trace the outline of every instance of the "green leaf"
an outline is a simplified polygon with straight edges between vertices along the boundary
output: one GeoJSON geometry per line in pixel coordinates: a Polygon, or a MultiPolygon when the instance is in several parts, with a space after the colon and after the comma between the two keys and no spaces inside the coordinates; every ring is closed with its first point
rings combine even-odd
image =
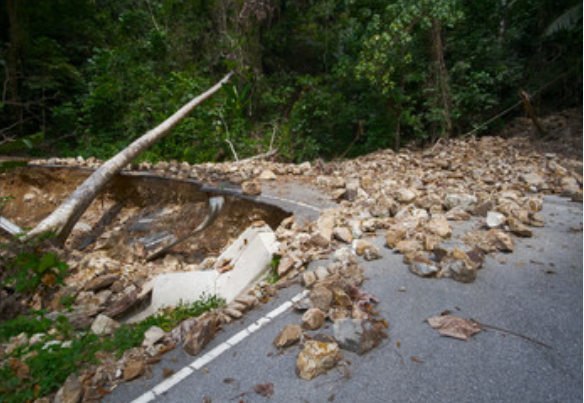
{"type": "Polygon", "coordinates": [[[43,273],[44,273],[50,268],[54,267],[57,262],[56,256],[52,253],[46,253],[42,258],[39,264],[38,268],[38,272],[42,274],[43,273]]]}

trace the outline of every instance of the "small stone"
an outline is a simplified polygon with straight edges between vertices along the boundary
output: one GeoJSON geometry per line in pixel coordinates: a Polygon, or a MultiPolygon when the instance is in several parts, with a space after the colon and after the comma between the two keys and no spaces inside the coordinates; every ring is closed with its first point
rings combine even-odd
{"type": "Polygon", "coordinates": [[[305,329],[310,330],[316,330],[320,328],[325,322],[326,316],[319,308],[313,308],[308,310],[303,314],[302,319],[302,325],[305,329]]]}
{"type": "Polygon", "coordinates": [[[521,175],[521,179],[529,186],[532,186],[539,189],[542,189],[545,184],[546,183],[544,178],[543,178],[539,175],[535,173],[532,172],[527,174],[521,175]]]}
{"type": "Polygon", "coordinates": [[[487,232],[486,237],[486,241],[489,246],[485,252],[490,252],[496,250],[503,252],[514,252],[514,244],[513,240],[510,235],[500,230],[492,229],[487,232]]]}
{"type": "Polygon", "coordinates": [[[328,277],[330,274],[329,270],[325,267],[323,266],[319,266],[314,273],[315,273],[316,276],[318,280],[322,280],[328,277]]]}
{"type": "Polygon", "coordinates": [[[129,292],[106,309],[103,314],[112,318],[115,318],[123,315],[129,311],[137,305],[140,301],[137,291],[135,290],[129,292]]]}
{"type": "Polygon", "coordinates": [[[395,248],[398,243],[404,238],[407,232],[407,228],[400,226],[394,226],[388,230],[386,237],[386,246],[392,249],[395,248]]]}
{"type": "Polygon", "coordinates": [[[246,181],[241,184],[242,193],[246,195],[256,196],[261,194],[262,192],[261,184],[259,182],[255,181],[246,181]]]}
{"type": "Polygon", "coordinates": [[[317,277],[315,272],[313,271],[308,271],[304,273],[303,272],[302,279],[304,287],[309,288],[317,281],[317,277]]]}
{"type": "Polygon", "coordinates": [[[265,180],[269,181],[276,180],[276,175],[273,171],[269,170],[263,170],[259,177],[260,180],[265,180]]]}
{"type": "Polygon", "coordinates": [[[223,309],[223,312],[233,319],[239,319],[243,317],[243,313],[240,311],[231,307],[227,307],[223,309]]]}
{"type": "Polygon", "coordinates": [[[434,275],[438,273],[439,269],[435,265],[425,262],[417,261],[413,261],[410,265],[409,269],[413,273],[419,276],[424,277],[429,277],[434,275]]]}
{"type": "Polygon", "coordinates": [[[340,262],[343,266],[347,266],[357,264],[357,259],[355,255],[350,249],[346,248],[343,248],[336,250],[334,254],[334,261],[340,262]]]}
{"type": "Polygon", "coordinates": [[[398,242],[394,249],[398,251],[400,253],[405,255],[409,254],[414,253],[423,249],[423,247],[418,241],[412,240],[405,240],[398,242]]]}
{"type": "Polygon", "coordinates": [[[156,326],[151,326],[144,334],[144,339],[142,343],[142,347],[147,347],[152,346],[162,339],[167,334],[160,327],[156,326]]]}
{"type": "Polygon", "coordinates": [[[295,251],[291,251],[281,258],[277,270],[280,277],[284,276],[290,272],[294,269],[300,268],[304,264],[299,253],[295,251]]]}
{"type": "Polygon", "coordinates": [[[16,336],[14,336],[10,339],[5,351],[6,355],[9,355],[17,349],[22,346],[29,344],[29,339],[27,334],[23,332],[16,336]]]}
{"type": "Polygon", "coordinates": [[[425,229],[431,233],[443,238],[449,238],[452,233],[452,229],[445,216],[440,216],[431,219],[425,226],[425,229]]]}
{"type": "Polygon", "coordinates": [[[359,186],[359,179],[348,181],[345,187],[345,189],[344,198],[349,201],[352,202],[356,200],[359,194],[360,187],[359,186]]]}
{"type": "Polygon", "coordinates": [[[259,301],[257,297],[253,295],[247,294],[240,296],[235,299],[235,302],[239,303],[245,306],[246,311],[247,310],[251,309],[257,305],[259,301]]]}
{"type": "Polygon", "coordinates": [[[467,211],[471,211],[475,208],[477,203],[477,199],[475,196],[466,194],[447,194],[445,198],[444,205],[447,210],[449,210],[455,207],[460,207],[467,211]]]}
{"type": "Polygon", "coordinates": [[[312,340],[306,342],[304,349],[298,356],[296,364],[296,372],[299,377],[304,380],[311,380],[325,373],[336,366],[343,356],[337,343],[330,343],[312,340]]]}
{"type": "Polygon", "coordinates": [[[351,231],[348,228],[344,227],[335,227],[333,231],[333,237],[338,240],[344,243],[350,244],[353,240],[353,235],[351,231]]]}
{"type": "Polygon", "coordinates": [[[101,314],[96,317],[91,327],[92,332],[97,335],[102,336],[109,335],[113,334],[114,330],[120,326],[120,324],[106,315],[101,314]]]}
{"type": "Polygon", "coordinates": [[[445,215],[446,219],[448,220],[460,222],[461,221],[466,221],[470,220],[471,216],[467,211],[460,207],[454,207],[454,208],[448,211],[445,215]]]}
{"type": "Polygon", "coordinates": [[[75,374],[71,374],[66,380],[62,387],[58,391],[53,401],[55,403],[76,403],[80,402],[83,396],[83,386],[78,378],[75,374]]]}
{"type": "Polygon", "coordinates": [[[187,354],[194,356],[198,354],[213,338],[219,329],[220,325],[217,314],[211,313],[199,318],[194,326],[190,330],[186,336],[183,344],[183,348],[187,354]]]}
{"type": "Polygon", "coordinates": [[[362,355],[376,347],[387,335],[383,330],[381,323],[372,324],[369,320],[363,319],[352,319],[348,318],[335,321],[334,326],[334,336],[342,349],[362,355]]]}
{"type": "Polygon", "coordinates": [[[403,188],[398,190],[397,190],[394,195],[395,199],[399,202],[401,203],[408,204],[412,202],[416,199],[417,196],[415,192],[410,189],[407,189],[403,188]]]}
{"type": "Polygon", "coordinates": [[[295,344],[299,342],[303,334],[302,327],[297,324],[290,324],[286,326],[274,340],[273,343],[275,347],[279,348],[283,348],[288,347],[295,344]]]}
{"type": "Polygon", "coordinates": [[[566,197],[573,197],[579,193],[582,193],[580,186],[578,182],[575,178],[571,177],[563,177],[560,182],[561,190],[561,196],[566,197]]]}
{"type": "Polygon", "coordinates": [[[26,193],[23,197],[23,201],[27,203],[32,201],[36,198],[36,194],[31,192],[30,193],[26,193]]]}
{"type": "Polygon", "coordinates": [[[473,262],[464,251],[454,248],[449,255],[449,256],[442,260],[440,264],[442,270],[440,274],[443,277],[453,278],[455,280],[464,283],[473,283],[476,279],[476,270],[477,268],[473,262]]]}
{"type": "Polygon", "coordinates": [[[324,248],[328,248],[333,235],[333,230],[335,222],[334,216],[330,214],[325,213],[318,218],[316,225],[316,229],[314,233],[311,238],[311,243],[318,247],[324,248]]]}
{"type": "Polygon", "coordinates": [[[331,290],[323,286],[315,286],[308,295],[312,303],[313,307],[318,308],[327,313],[331,307],[333,299],[333,295],[331,290]]]}
{"type": "Polygon", "coordinates": [[[506,221],[506,217],[502,214],[497,212],[489,211],[487,214],[486,220],[485,220],[487,227],[492,228],[500,228],[506,221]]]}
{"type": "Polygon", "coordinates": [[[353,304],[353,302],[349,295],[341,288],[337,287],[336,287],[332,289],[333,299],[333,305],[338,308],[347,309],[351,308],[353,304]]]}
{"type": "Polygon", "coordinates": [[[373,245],[372,243],[366,240],[360,239],[353,241],[353,249],[354,249],[357,256],[362,256],[365,252],[365,250],[373,245]]]}
{"type": "Polygon", "coordinates": [[[514,218],[509,218],[508,220],[509,230],[514,234],[521,237],[531,237],[533,236],[533,232],[530,228],[523,224],[518,220],[514,218]]]}
{"type": "Polygon", "coordinates": [[[145,371],[146,366],[145,362],[141,359],[133,359],[128,362],[125,366],[123,372],[123,380],[127,382],[137,378],[143,375],[145,371]]]}
{"type": "Polygon", "coordinates": [[[87,291],[91,291],[96,292],[109,287],[120,277],[117,275],[103,275],[98,277],[94,278],[87,283],[84,288],[87,291]]]}
{"type": "Polygon", "coordinates": [[[379,249],[374,245],[372,245],[364,250],[364,258],[366,261],[370,261],[374,260],[381,259],[381,253],[379,249]]]}

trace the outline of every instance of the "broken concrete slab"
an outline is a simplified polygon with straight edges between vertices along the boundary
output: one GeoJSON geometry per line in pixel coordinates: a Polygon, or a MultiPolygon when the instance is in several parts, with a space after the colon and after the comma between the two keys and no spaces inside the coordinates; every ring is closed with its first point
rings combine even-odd
{"type": "Polygon", "coordinates": [[[216,294],[225,299],[228,303],[232,301],[259,279],[271,261],[273,254],[278,251],[278,244],[274,233],[269,226],[265,225],[260,227],[250,227],[233,242],[229,247],[218,259],[219,262],[229,260],[234,267],[231,271],[221,274],[216,281],[216,294]]]}
{"type": "Polygon", "coordinates": [[[258,227],[250,227],[231,244],[216,261],[215,267],[227,261],[234,268],[221,274],[218,270],[195,271],[176,273],[168,273],[160,275],[153,280],[152,287],[152,295],[150,305],[144,310],[131,318],[129,322],[139,321],[163,308],[196,301],[204,295],[215,295],[224,299],[229,303],[234,300],[260,278],[265,271],[278,247],[275,235],[269,226],[265,225],[258,227]]]}

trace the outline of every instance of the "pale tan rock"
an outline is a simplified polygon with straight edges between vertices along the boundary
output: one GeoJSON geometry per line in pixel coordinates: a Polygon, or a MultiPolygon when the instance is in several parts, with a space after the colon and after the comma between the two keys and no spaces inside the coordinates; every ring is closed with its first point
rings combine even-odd
{"type": "Polygon", "coordinates": [[[416,199],[417,195],[416,194],[413,190],[405,188],[402,188],[397,190],[394,194],[395,199],[399,202],[401,203],[408,204],[412,202],[416,199]]]}
{"type": "Polygon", "coordinates": [[[449,238],[452,233],[452,229],[447,219],[443,216],[441,216],[432,218],[425,226],[425,229],[431,233],[443,238],[449,238]]]}
{"type": "Polygon", "coordinates": [[[284,328],[273,341],[274,346],[278,348],[283,348],[288,347],[295,344],[299,342],[302,337],[303,333],[302,326],[295,324],[290,324],[284,327],[284,328]]]}
{"type": "Polygon", "coordinates": [[[394,249],[398,251],[400,253],[405,255],[410,254],[423,249],[423,246],[418,241],[414,240],[403,240],[399,242],[398,242],[395,247],[394,249]]]}
{"type": "Polygon", "coordinates": [[[315,272],[313,271],[308,271],[302,274],[302,279],[304,287],[309,288],[317,281],[317,277],[315,272]]]}
{"type": "Polygon", "coordinates": [[[291,251],[282,257],[277,268],[278,274],[281,277],[287,274],[293,270],[299,268],[303,265],[303,261],[299,253],[295,251],[291,251]]]}
{"type": "Polygon", "coordinates": [[[105,315],[101,314],[96,317],[92,325],[91,329],[93,333],[100,336],[111,335],[120,325],[118,322],[105,315]]]}
{"type": "Polygon", "coordinates": [[[296,364],[296,372],[299,377],[304,380],[311,380],[327,372],[336,366],[343,356],[343,355],[339,348],[338,344],[311,340],[305,343],[303,351],[298,356],[296,364]]]}
{"type": "Polygon", "coordinates": [[[533,235],[533,231],[528,227],[515,218],[509,218],[508,220],[509,230],[514,234],[521,237],[532,237],[533,235]]]}
{"type": "Polygon", "coordinates": [[[313,308],[308,310],[303,314],[302,319],[302,325],[305,329],[310,330],[316,330],[320,328],[324,324],[326,317],[323,311],[317,308],[313,308]]]}
{"type": "Polygon", "coordinates": [[[323,312],[327,312],[331,307],[333,299],[332,291],[328,288],[319,284],[311,290],[309,294],[309,298],[312,303],[313,307],[321,309],[323,312]]]}
{"type": "Polygon", "coordinates": [[[210,312],[199,318],[196,323],[187,334],[183,343],[183,348],[187,354],[194,356],[198,354],[213,338],[219,329],[220,325],[217,314],[210,312]]]}
{"type": "Polygon", "coordinates": [[[332,239],[335,222],[334,216],[331,214],[324,213],[326,214],[321,215],[317,221],[315,231],[311,237],[311,241],[313,245],[323,248],[328,248],[332,239]]]}
{"type": "Polygon", "coordinates": [[[269,181],[276,180],[277,178],[276,174],[273,171],[269,170],[263,170],[259,177],[260,180],[264,180],[269,181]]]}
{"type": "Polygon", "coordinates": [[[78,403],[82,400],[83,396],[83,386],[78,378],[75,374],[71,374],[57,393],[53,401],[55,403],[78,403]]]}
{"type": "Polygon", "coordinates": [[[262,188],[260,183],[256,181],[246,181],[241,184],[242,193],[246,195],[256,196],[261,194],[262,192],[262,188]]]}
{"type": "Polygon", "coordinates": [[[350,244],[353,240],[353,235],[351,231],[348,228],[344,227],[335,227],[333,230],[333,234],[334,238],[344,243],[350,244]]]}
{"type": "Polygon", "coordinates": [[[395,248],[398,243],[404,238],[407,232],[407,228],[406,228],[402,226],[392,226],[388,231],[386,237],[386,245],[390,248],[395,248]]]}
{"type": "Polygon", "coordinates": [[[143,359],[133,359],[128,361],[124,367],[123,374],[123,380],[127,382],[137,378],[143,375],[146,369],[146,365],[143,359]]]}

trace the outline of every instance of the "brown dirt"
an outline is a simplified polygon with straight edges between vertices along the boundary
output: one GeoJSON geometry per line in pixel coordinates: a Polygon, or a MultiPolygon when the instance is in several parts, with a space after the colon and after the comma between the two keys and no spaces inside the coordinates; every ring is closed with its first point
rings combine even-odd
{"type": "MultiPolygon", "coordinates": [[[[157,232],[168,231],[178,237],[191,231],[203,221],[207,213],[207,194],[199,191],[198,185],[177,180],[151,177],[134,177],[127,175],[118,175],[94,201],[79,221],[82,225],[73,231],[67,242],[67,247],[89,252],[95,248],[100,238],[110,245],[119,244],[112,253],[120,255],[130,253],[128,248],[136,239],[157,232]],[[133,226],[140,220],[154,217],[162,212],[160,218],[146,231],[136,231],[133,226]],[[88,224],[92,231],[84,229],[88,224]]],[[[52,212],[89,174],[86,169],[24,167],[0,174],[0,194],[13,196],[2,211],[2,215],[23,228],[33,227],[52,212]]],[[[182,254],[186,261],[194,263],[209,255],[217,255],[230,239],[235,238],[253,222],[262,220],[275,229],[287,214],[278,208],[227,196],[225,207],[213,226],[197,236],[175,247],[174,252],[182,254]]],[[[119,256],[123,260],[127,260],[127,256],[119,256]]]]}
{"type": "Polygon", "coordinates": [[[529,118],[525,117],[516,118],[507,124],[500,134],[503,138],[516,137],[525,137],[530,139],[531,145],[537,150],[543,153],[554,153],[565,159],[570,159],[582,161],[583,157],[583,120],[582,107],[562,111],[539,119],[546,133],[542,138],[529,118]]]}

